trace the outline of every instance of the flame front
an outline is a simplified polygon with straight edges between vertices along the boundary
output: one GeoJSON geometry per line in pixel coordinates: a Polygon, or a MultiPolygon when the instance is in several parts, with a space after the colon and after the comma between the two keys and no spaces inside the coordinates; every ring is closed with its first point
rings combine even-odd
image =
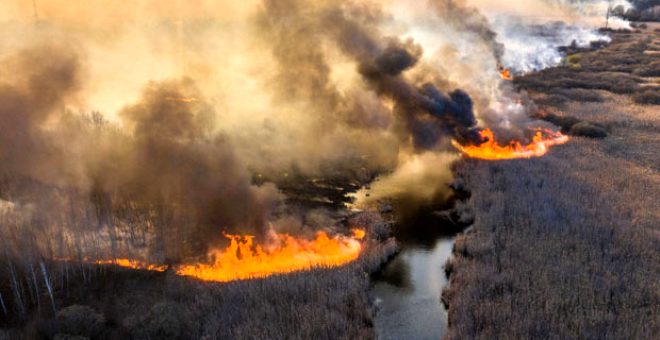
{"type": "Polygon", "coordinates": [[[254,244],[254,236],[225,235],[230,241],[230,245],[224,249],[215,249],[210,252],[209,257],[213,259],[210,264],[198,264],[182,265],[176,269],[177,275],[190,276],[206,281],[213,281],[222,282],[245,279],[261,278],[277,274],[288,273],[315,268],[325,268],[345,265],[357,259],[362,249],[362,245],[358,240],[364,237],[364,230],[355,228],[353,237],[336,236],[331,238],[324,232],[318,232],[314,240],[299,239],[285,234],[275,234],[275,239],[271,247],[263,247],[258,244],[254,244]]]}
{"type": "MultiPolygon", "coordinates": [[[[145,270],[162,272],[166,271],[168,267],[165,265],[159,265],[144,263],[140,261],[131,259],[119,258],[118,259],[108,260],[98,260],[93,262],[101,265],[116,265],[122,267],[130,268],[140,270],[145,270]]],[[[87,259],[85,262],[89,262],[87,259]]]]}
{"type": "MultiPolygon", "coordinates": [[[[363,239],[367,232],[363,229],[352,229],[352,237],[344,236],[337,236],[331,237],[325,232],[317,232],[315,239],[311,240],[301,239],[285,234],[274,234],[272,242],[268,246],[264,246],[254,243],[255,236],[225,235],[230,241],[230,245],[224,249],[213,249],[208,255],[212,263],[183,264],[173,268],[178,275],[194,277],[206,281],[226,282],[236,280],[262,278],[273,275],[288,273],[316,268],[326,268],[342,266],[356,260],[361,253],[362,245],[359,240],[363,239]]],[[[110,260],[83,261],[104,265],[115,265],[127,268],[163,272],[167,270],[169,266],[146,263],[135,259],[118,258],[110,260]]]]}
{"type": "Polygon", "coordinates": [[[452,141],[453,145],[464,154],[470,158],[474,158],[490,160],[497,160],[538,157],[545,155],[551,146],[565,143],[569,140],[568,136],[559,133],[544,129],[537,129],[531,143],[523,146],[520,142],[514,141],[507,145],[499,145],[494,137],[494,133],[489,129],[485,129],[480,132],[481,137],[487,141],[479,145],[460,145],[457,141],[452,141]]]}

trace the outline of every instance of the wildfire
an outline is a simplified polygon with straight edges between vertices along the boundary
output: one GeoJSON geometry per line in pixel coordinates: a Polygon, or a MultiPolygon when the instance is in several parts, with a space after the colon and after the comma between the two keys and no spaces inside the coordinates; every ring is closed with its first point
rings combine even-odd
{"type": "MultiPolygon", "coordinates": [[[[274,234],[273,241],[267,247],[254,243],[255,236],[225,235],[230,241],[230,245],[224,249],[213,249],[208,255],[213,261],[209,264],[203,263],[179,265],[173,268],[178,275],[194,277],[206,281],[226,282],[236,280],[262,278],[273,275],[288,273],[316,268],[326,268],[335,267],[347,264],[357,259],[362,249],[360,241],[367,235],[364,229],[352,229],[352,237],[342,236],[329,237],[327,233],[320,231],[313,240],[300,239],[286,234],[274,234]]],[[[84,261],[102,265],[115,265],[127,268],[163,272],[167,270],[169,266],[150,264],[131,259],[120,258],[111,260],[84,261]]]]}
{"type": "Polygon", "coordinates": [[[488,140],[480,145],[470,145],[464,146],[453,140],[452,142],[454,146],[468,157],[489,160],[497,160],[539,157],[545,155],[551,146],[565,143],[570,139],[561,133],[543,129],[538,129],[530,144],[522,145],[520,142],[514,141],[507,145],[499,145],[494,138],[494,133],[489,129],[485,129],[480,132],[482,138],[488,140]]]}
{"type": "Polygon", "coordinates": [[[357,229],[357,228],[352,230],[354,238],[359,239],[357,240],[362,240],[366,235],[366,231],[363,229],[357,229]]]}
{"type": "Polygon", "coordinates": [[[501,78],[505,80],[513,80],[513,78],[510,71],[507,69],[503,67],[500,67],[499,69],[501,78]]]}
{"type": "Polygon", "coordinates": [[[338,236],[330,238],[325,232],[318,232],[314,240],[299,239],[285,234],[275,234],[275,242],[267,248],[254,243],[254,236],[225,235],[230,241],[228,248],[212,250],[208,256],[214,260],[209,264],[195,264],[179,266],[176,270],[177,274],[194,277],[202,280],[223,282],[244,279],[261,278],[276,274],[287,273],[320,267],[335,267],[349,263],[357,259],[363,247],[358,240],[365,236],[364,230],[355,228],[353,237],[338,236]]]}
{"type": "Polygon", "coordinates": [[[165,265],[157,265],[144,263],[140,261],[131,259],[119,258],[120,259],[108,260],[98,260],[93,262],[101,265],[115,265],[123,267],[141,270],[145,270],[162,272],[166,271],[168,267],[165,265]]]}

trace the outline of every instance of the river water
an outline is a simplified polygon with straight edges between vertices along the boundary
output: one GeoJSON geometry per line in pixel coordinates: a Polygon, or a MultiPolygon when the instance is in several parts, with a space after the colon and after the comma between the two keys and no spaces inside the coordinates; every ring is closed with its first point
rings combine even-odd
{"type": "Polygon", "coordinates": [[[451,256],[454,236],[442,236],[435,239],[425,240],[425,244],[413,243],[403,243],[401,252],[382,269],[374,278],[372,289],[372,295],[378,310],[375,319],[375,327],[378,338],[382,340],[411,340],[440,339],[445,335],[447,328],[447,311],[441,301],[441,291],[448,283],[444,271],[445,261],[451,256]]]}

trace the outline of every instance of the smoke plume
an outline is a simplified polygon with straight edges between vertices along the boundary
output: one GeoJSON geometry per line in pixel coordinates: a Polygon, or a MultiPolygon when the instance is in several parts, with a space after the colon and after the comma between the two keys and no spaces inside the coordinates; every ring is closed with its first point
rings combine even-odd
{"type": "Polygon", "coordinates": [[[40,130],[48,122],[54,111],[62,108],[66,99],[77,91],[81,85],[81,65],[75,51],[50,44],[45,45],[41,44],[4,57],[0,64],[0,71],[3,75],[3,82],[0,86],[0,172],[8,173],[17,172],[44,179],[50,176],[46,168],[57,170],[58,156],[47,135],[40,130]]]}
{"type": "Polygon", "coordinates": [[[63,255],[115,256],[119,254],[175,260],[202,254],[227,232],[248,233],[264,238],[270,228],[286,229],[282,222],[302,219],[289,215],[277,186],[265,179],[336,177],[360,177],[366,179],[382,174],[372,197],[398,196],[418,203],[446,196],[452,139],[464,144],[480,144],[479,130],[489,126],[504,141],[529,138],[526,127],[540,125],[528,117],[534,105],[499,76],[498,65],[523,73],[559,63],[562,57],[556,47],[576,41],[578,46],[603,37],[594,32],[604,2],[529,1],[497,2],[489,0],[371,1],[292,0],[196,1],[194,6],[182,1],[138,0],[128,12],[124,5],[92,0],[73,5],[62,0],[37,1],[36,7],[14,0],[0,4],[0,70],[3,74],[0,97],[0,199],[18,213],[45,250],[63,255]],[[429,190],[419,190],[427,182],[429,190]]]}
{"type": "Polygon", "coordinates": [[[248,172],[235,155],[235,149],[222,134],[213,134],[215,112],[212,106],[208,104],[189,78],[178,81],[170,81],[148,85],[140,102],[127,107],[120,112],[126,126],[131,126],[134,144],[128,157],[126,178],[120,178],[120,189],[129,191],[129,195],[152,201],[177,202],[195,212],[203,231],[202,237],[220,238],[219,229],[231,232],[239,231],[262,235],[267,231],[268,210],[277,201],[277,191],[271,184],[260,187],[251,185],[248,172]]]}

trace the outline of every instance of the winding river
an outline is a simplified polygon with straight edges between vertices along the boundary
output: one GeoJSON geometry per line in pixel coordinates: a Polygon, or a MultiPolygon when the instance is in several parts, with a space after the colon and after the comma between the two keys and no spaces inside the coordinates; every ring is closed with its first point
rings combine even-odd
{"type": "Polygon", "coordinates": [[[441,301],[441,292],[448,282],[444,270],[445,261],[451,256],[454,239],[453,235],[427,235],[414,239],[396,237],[401,244],[401,252],[381,269],[373,279],[371,294],[378,311],[375,317],[375,327],[378,338],[382,340],[399,339],[411,340],[440,339],[444,336],[447,330],[447,311],[441,301]]]}

